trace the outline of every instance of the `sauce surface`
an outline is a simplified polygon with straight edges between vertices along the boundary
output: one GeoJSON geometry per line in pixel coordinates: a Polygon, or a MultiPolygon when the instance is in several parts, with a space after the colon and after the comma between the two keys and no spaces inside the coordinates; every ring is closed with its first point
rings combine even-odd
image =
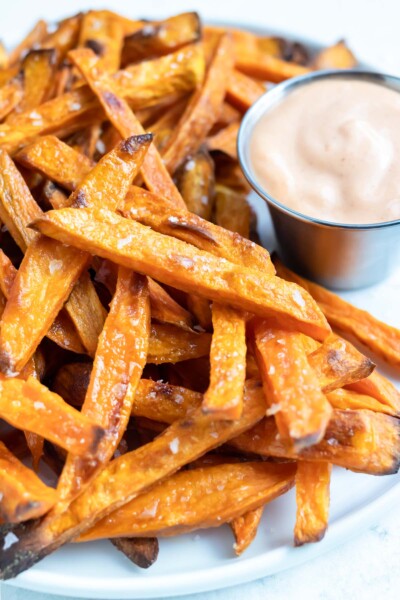
{"type": "Polygon", "coordinates": [[[400,93],[380,85],[364,81],[334,78],[312,82],[292,92],[277,105],[264,114],[254,128],[250,142],[250,158],[254,175],[262,187],[278,202],[308,216],[339,223],[356,224],[376,223],[400,219],[400,93]]]}

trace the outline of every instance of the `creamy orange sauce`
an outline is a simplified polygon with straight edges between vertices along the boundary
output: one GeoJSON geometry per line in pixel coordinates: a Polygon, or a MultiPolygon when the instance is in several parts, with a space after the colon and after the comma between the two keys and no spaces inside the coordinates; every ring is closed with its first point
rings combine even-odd
{"type": "Polygon", "coordinates": [[[378,84],[356,80],[336,79],[326,79],[310,83],[292,92],[276,106],[263,115],[255,127],[250,142],[250,158],[255,176],[261,186],[276,200],[290,208],[309,216],[340,223],[362,224],[389,221],[400,218],[400,93],[378,84]]]}

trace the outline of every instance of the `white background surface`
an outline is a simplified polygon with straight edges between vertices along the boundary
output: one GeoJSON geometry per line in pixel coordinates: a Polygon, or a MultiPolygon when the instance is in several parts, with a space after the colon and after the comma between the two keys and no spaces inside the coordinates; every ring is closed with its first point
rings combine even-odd
{"type": "MultiPolygon", "coordinates": [[[[328,44],[344,36],[358,56],[365,61],[394,74],[400,74],[400,44],[399,39],[400,5],[397,0],[335,0],[331,1],[315,0],[212,0],[192,1],[180,0],[135,2],[127,0],[111,0],[92,2],[73,0],[67,2],[40,0],[1,0],[0,37],[9,45],[19,39],[21,29],[28,29],[34,20],[41,17],[52,19],[90,7],[108,7],[133,17],[168,16],[179,11],[197,9],[206,18],[270,27],[294,32],[328,44]]],[[[393,599],[400,596],[400,511],[396,510],[381,516],[380,523],[347,544],[305,565],[253,583],[218,592],[191,596],[191,600],[256,600],[267,599],[300,600],[304,598],[326,600],[358,599],[367,600],[374,598],[393,599]]],[[[380,287],[357,293],[356,300],[361,305],[368,305],[371,297],[382,297],[381,318],[400,301],[399,283],[400,277],[396,276],[389,298],[380,287]]],[[[3,586],[1,600],[52,600],[56,598],[3,586]]]]}

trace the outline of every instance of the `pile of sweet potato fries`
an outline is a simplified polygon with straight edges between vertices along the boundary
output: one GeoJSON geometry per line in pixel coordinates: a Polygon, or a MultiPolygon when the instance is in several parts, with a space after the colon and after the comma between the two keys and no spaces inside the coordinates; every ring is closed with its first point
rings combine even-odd
{"type": "Polygon", "coordinates": [[[251,239],[256,225],[247,201],[248,188],[236,159],[236,136],[244,111],[273,83],[317,68],[354,66],[355,58],[342,42],[316,55],[297,43],[238,30],[202,26],[197,13],[182,14],[159,22],[135,21],[105,10],[76,15],[61,22],[51,33],[41,20],[15,50],[0,52],[0,318],[0,540],[0,577],[11,578],[67,542],[109,538],[136,563],[147,568],[158,556],[157,538],[230,523],[239,555],[254,539],[264,506],[295,485],[297,502],[294,536],[296,546],[323,538],[328,521],[331,464],[376,476],[397,472],[400,457],[399,394],[393,385],[374,370],[374,363],[340,335],[348,334],[391,363],[400,365],[400,332],[316,285],[297,277],[251,239]],[[38,477],[45,463],[56,484],[38,477]]]}

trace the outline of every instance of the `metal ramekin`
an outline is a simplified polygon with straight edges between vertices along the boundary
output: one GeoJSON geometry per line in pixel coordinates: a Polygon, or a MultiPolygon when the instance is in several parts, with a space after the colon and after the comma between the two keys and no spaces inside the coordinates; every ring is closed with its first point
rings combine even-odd
{"type": "Polygon", "coordinates": [[[400,78],[365,70],[334,70],[315,72],[285,81],[264,94],[247,112],[242,122],[238,136],[238,155],[243,172],[252,187],[267,203],[275,229],[280,256],[287,265],[306,277],[334,289],[356,289],[374,284],[386,277],[396,261],[399,247],[400,220],[369,224],[341,224],[307,216],[286,206],[270,195],[259,182],[253,170],[249,155],[249,142],[254,127],[262,116],[293,91],[301,86],[326,78],[355,79],[377,83],[400,92],[400,78]]]}

